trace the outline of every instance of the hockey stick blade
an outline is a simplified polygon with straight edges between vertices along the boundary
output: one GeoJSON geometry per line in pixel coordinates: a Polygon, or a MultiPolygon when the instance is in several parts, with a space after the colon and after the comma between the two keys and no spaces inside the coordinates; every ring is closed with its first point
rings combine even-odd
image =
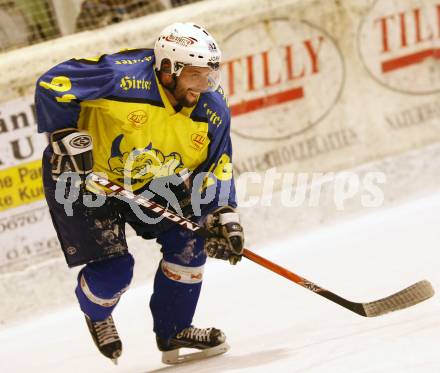
{"type": "Polygon", "coordinates": [[[376,301],[362,304],[366,317],[374,317],[410,307],[430,298],[434,295],[435,292],[430,282],[426,280],[422,280],[394,294],[376,301]]]}
{"type": "MultiPolygon", "coordinates": [[[[322,288],[316,284],[266,259],[247,249],[243,249],[243,256],[252,261],[279,275],[284,277],[297,284],[345,308],[362,316],[369,317],[374,317],[413,306],[433,296],[434,290],[431,284],[427,280],[420,281],[390,296],[368,303],[358,303],[350,301],[326,289],[322,288]]],[[[208,231],[203,227],[185,217],[179,215],[141,195],[135,195],[134,193],[111,181],[92,172],[91,177],[93,181],[107,188],[111,191],[113,196],[124,197],[130,201],[146,208],[169,220],[185,229],[193,232],[202,237],[211,237],[212,233],[208,231]]]]}

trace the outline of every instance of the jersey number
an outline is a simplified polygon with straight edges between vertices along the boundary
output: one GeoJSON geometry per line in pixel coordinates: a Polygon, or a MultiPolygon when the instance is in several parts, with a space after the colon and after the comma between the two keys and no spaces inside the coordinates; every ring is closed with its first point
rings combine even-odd
{"type": "MultiPolygon", "coordinates": [[[[63,92],[67,92],[71,90],[72,86],[71,82],[69,78],[65,76],[58,76],[53,78],[51,82],[49,83],[41,81],[39,84],[43,88],[63,93],[63,92]]],[[[69,103],[77,97],[75,95],[67,93],[61,96],[56,96],[55,98],[57,102],[65,103],[69,103]]]]}
{"type": "Polygon", "coordinates": [[[217,163],[213,164],[208,171],[208,175],[205,179],[202,185],[202,190],[203,190],[210,186],[215,184],[217,180],[223,181],[227,181],[231,179],[233,175],[233,169],[230,157],[228,154],[224,153],[220,158],[217,163]]]}

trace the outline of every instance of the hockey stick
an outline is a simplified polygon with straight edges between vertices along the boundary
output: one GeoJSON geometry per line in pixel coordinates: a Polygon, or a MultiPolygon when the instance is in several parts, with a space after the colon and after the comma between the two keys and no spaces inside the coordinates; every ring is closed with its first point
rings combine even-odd
{"type": "Polygon", "coordinates": [[[434,290],[431,284],[426,280],[422,280],[396,293],[384,298],[372,302],[364,303],[353,302],[343,298],[332,292],[323,288],[308,280],[244,248],[244,255],[245,257],[286,278],[343,307],[362,316],[369,317],[374,317],[399,310],[407,308],[428,299],[434,295],[434,290]]]}
{"type": "MultiPolygon", "coordinates": [[[[325,289],[310,281],[244,248],[243,256],[252,261],[327,299],[345,308],[362,316],[369,317],[374,317],[410,307],[427,299],[434,295],[434,290],[431,284],[426,280],[420,281],[396,293],[389,296],[372,302],[364,303],[359,303],[350,301],[330,291],[325,289]]],[[[203,227],[182,216],[176,214],[164,207],[156,203],[141,195],[137,195],[110,181],[92,172],[91,177],[93,181],[111,190],[113,196],[122,196],[158,214],[188,230],[206,238],[213,235],[203,227]]]]}

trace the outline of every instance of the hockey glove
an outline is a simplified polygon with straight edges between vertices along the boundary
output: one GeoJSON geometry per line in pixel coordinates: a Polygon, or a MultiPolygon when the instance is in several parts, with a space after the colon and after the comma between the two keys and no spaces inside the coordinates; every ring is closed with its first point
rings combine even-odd
{"type": "Polygon", "coordinates": [[[92,171],[93,167],[93,157],[92,152],[93,146],[91,136],[85,132],[81,132],[75,128],[68,128],[53,132],[50,137],[50,141],[53,149],[53,155],[51,160],[52,168],[52,176],[53,180],[57,181],[63,172],[74,172],[78,174],[83,182],[92,171]]]}
{"type": "Polygon", "coordinates": [[[215,236],[205,239],[205,249],[209,257],[220,259],[227,260],[234,265],[241,260],[243,251],[244,239],[243,229],[239,220],[239,215],[231,206],[223,206],[207,216],[205,227],[215,236]]]}

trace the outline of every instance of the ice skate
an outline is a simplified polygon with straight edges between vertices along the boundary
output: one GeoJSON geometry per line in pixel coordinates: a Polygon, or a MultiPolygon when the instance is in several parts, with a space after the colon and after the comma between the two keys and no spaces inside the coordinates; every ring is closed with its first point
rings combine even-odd
{"type": "Polygon", "coordinates": [[[176,364],[203,359],[225,353],[229,350],[229,346],[226,342],[226,336],[221,330],[213,328],[208,328],[202,329],[191,326],[178,333],[168,341],[163,340],[157,336],[156,339],[157,345],[162,354],[162,362],[166,364],[176,364]],[[184,354],[180,354],[180,349],[183,348],[197,349],[201,351],[184,354]]]}
{"type": "Polygon", "coordinates": [[[113,319],[111,315],[106,319],[102,321],[98,321],[94,322],[86,315],[85,316],[88,327],[91,334],[96,345],[101,353],[108,358],[111,359],[114,364],[117,365],[117,359],[121,356],[122,350],[122,343],[117,332],[113,319]]]}

